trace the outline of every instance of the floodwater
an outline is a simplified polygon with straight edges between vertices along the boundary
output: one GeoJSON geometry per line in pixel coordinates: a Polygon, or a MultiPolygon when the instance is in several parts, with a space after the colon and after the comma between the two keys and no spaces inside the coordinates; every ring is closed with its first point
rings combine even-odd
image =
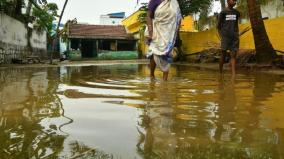
{"type": "Polygon", "coordinates": [[[13,158],[21,159],[32,158],[120,158],[125,159],[164,158],[201,158],[238,158],[242,159],[247,158],[284,159],[284,76],[271,74],[242,72],[233,77],[227,72],[223,77],[216,71],[176,65],[172,66],[168,82],[161,81],[161,73],[157,71],[157,80],[150,80],[148,76],[149,72],[147,66],[142,64],[121,64],[117,65],[77,66],[68,66],[44,68],[0,68],[0,158],[8,159],[13,158]]]}

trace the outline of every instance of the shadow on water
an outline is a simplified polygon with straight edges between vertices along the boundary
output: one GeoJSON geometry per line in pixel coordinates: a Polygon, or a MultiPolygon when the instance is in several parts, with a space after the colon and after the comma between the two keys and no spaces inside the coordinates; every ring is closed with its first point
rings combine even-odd
{"type": "Polygon", "coordinates": [[[146,65],[127,64],[115,65],[85,66],[49,68],[9,68],[0,70],[0,142],[0,156],[4,158],[284,158],[284,119],[283,115],[284,89],[284,77],[279,75],[269,75],[261,73],[241,73],[232,78],[229,74],[221,75],[214,71],[192,68],[184,66],[172,66],[170,73],[170,79],[167,83],[160,80],[161,72],[157,72],[158,80],[152,80],[148,78],[149,71],[146,65]]]}

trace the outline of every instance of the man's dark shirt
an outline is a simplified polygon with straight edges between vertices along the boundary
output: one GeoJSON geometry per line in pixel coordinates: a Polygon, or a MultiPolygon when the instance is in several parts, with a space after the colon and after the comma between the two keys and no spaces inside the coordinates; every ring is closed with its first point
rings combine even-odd
{"type": "Polygon", "coordinates": [[[233,37],[238,36],[239,30],[238,26],[238,22],[240,17],[240,12],[235,9],[231,9],[227,8],[225,10],[221,11],[220,15],[219,13],[218,23],[218,27],[217,25],[218,30],[222,37],[233,37]]]}

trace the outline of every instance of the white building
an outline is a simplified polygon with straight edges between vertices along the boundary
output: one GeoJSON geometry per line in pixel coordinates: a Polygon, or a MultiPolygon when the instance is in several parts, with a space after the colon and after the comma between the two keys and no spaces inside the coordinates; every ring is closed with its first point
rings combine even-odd
{"type": "Polygon", "coordinates": [[[116,13],[112,13],[105,15],[101,15],[100,18],[100,25],[121,25],[121,21],[125,18],[125,12],[120,12],[116,13]]]}

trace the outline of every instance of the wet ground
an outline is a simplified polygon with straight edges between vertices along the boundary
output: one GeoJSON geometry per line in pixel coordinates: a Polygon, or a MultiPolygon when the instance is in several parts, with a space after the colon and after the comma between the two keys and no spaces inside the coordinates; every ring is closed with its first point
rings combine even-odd
{"type": "Polygon", "coordinates": [[[168,83],[161,81],[161,73],[157,72],[157,80],[150,80],[148,76],[149,72],[146,64],[117,64],[115,65],[80,66],[43,67],[39,68],[1,68],[0,74],[0,158],[102,158],[200,158],[278,158],[284,158],[284,76],[274,74],[239,72],[234,79],[228,72],[223,77],[215,70],[193,68],[188,66],[174,65],[171,69],[168,83]]]}

